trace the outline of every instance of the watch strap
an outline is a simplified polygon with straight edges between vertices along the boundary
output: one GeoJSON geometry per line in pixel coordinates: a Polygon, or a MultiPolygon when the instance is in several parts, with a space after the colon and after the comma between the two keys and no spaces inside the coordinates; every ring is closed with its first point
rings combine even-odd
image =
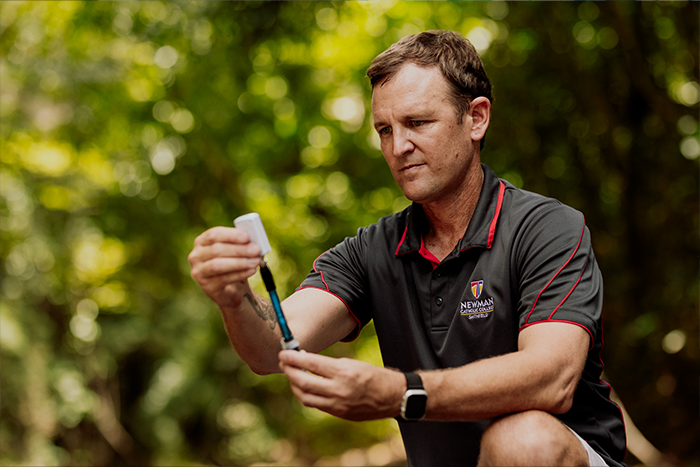
{"type": "Polygon", "coordinates": [[[402,399],[400,416],[401,420],[411,422],[422,420],[425,416],[427,399],[427,394],[423,386],[421,377],[415,373],[410,372],[405,374],[407,388],[402,399]]]}
{"type": "Polygon", "coordinates": [[[416,373],[409,372],[404,373],[406,379],[407,385],[407,390],[414,389],[424,389],[420,375],[416,373]]]}

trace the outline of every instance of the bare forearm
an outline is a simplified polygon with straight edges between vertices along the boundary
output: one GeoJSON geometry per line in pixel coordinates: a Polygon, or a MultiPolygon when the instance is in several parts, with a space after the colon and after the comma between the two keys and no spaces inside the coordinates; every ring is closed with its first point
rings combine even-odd
{"type": "MultiPolygon", "coordinates": [[[[282,337],[272,305],[266,300],[251,291],[248,285],[237,307],[227,308],[221,307],[227,332],[232,343],[239,354],[255,373],[263,374],[280,372],[278,354],[281,349],[280,342],[282,337]]],[[[320,352],[349,334],[355,328],[356,323],[343,303],[333,295],[316,289],[303,289],[296,292],[282,302],[282,307],[288,324],[293,334],[301,344],[301,348],[309,352],[320,352]]]]}
{"type": "Polygon", "coordinates": [[[272,305],[261,297],[250,290],[244,294],[244,299],[238,307],[220,307],[226,331],[230,341],[239,355],[249,366],[255,372],[259,374],[266,374],[279,372],[277,355],[280,349],[280,342],[281,334],[278,328],[275,314],[272,305]]]}
{"type": "Polygon", "coordinates": [[[426,418],[434,420],[453,420],[472,421],[489,419],[501,415],[526,410],[537,409],[552,413],[558,413],[566,411],[570,402],[570,396],[578,381],[577,377],[555,377],[550,371],[540,371],[520,361],[518,352],[477,362],[460,368],[423,373],[424,384],[429,396],[426,418]]]}
{"type": "Polygon", "coordinates": [[[519,340],[519,351],[472,363],[459,368],[430,372],[423,374],[424,384],[429,395],[427,411],[427,417],[436,420],[482,420],[509,413],[535,409],[553,413],[564,413],[570,408],[575,390],[583,370],[589,342],[588,336],[580,327],[561,323],[547,323],[533,326],[521,332],[519,340]]]}

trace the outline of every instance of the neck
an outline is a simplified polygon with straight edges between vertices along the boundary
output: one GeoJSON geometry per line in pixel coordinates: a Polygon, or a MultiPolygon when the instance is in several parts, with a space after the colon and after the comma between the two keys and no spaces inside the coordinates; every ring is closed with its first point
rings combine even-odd
{"type": "Polygon", "coordinates": [[[464,189],[460,190],[451,197],[440,201],[423,205],[423,209],[430,224],[430,230],[424,238],[427,249],[441,261],[451,252],[465,233],[474,213],[482,188],[484,176],[480,163],[475,169],[470,171],[465,181],[464,189]]]}

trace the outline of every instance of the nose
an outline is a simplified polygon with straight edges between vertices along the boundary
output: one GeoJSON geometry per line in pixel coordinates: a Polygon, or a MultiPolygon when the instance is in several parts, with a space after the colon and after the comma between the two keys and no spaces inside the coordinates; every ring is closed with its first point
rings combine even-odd
{"type": "Polygon", "coordinates": [[[392,143],[392,153],[394,157],[401,157],[410,153],[415,150],[415,146],[412,140],[410,131],[402,128],[394,130],[393,134],[392,143]]]}

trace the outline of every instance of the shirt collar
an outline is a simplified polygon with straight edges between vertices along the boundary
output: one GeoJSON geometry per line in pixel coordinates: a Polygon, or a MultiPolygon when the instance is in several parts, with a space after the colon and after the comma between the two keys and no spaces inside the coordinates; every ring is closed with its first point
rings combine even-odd
{"type": "MultiPolygon", "coordinates": [[[[458,243],[458,251],[463,251],[472,248],[491,248],[495,234],[498,218],[501,210],[505,189],[504,181],[499,180],[489,167],[483,164],[484,180],[478,202],[468,227],[465,233],[458,243]]],[[[428,231],[428,222],[421,204],[413,203],[409,209],[405,228],[396,250],[396,255],[402,255],[414,251],[420,251],[423,246],[423,235],[428,231]]]]}

